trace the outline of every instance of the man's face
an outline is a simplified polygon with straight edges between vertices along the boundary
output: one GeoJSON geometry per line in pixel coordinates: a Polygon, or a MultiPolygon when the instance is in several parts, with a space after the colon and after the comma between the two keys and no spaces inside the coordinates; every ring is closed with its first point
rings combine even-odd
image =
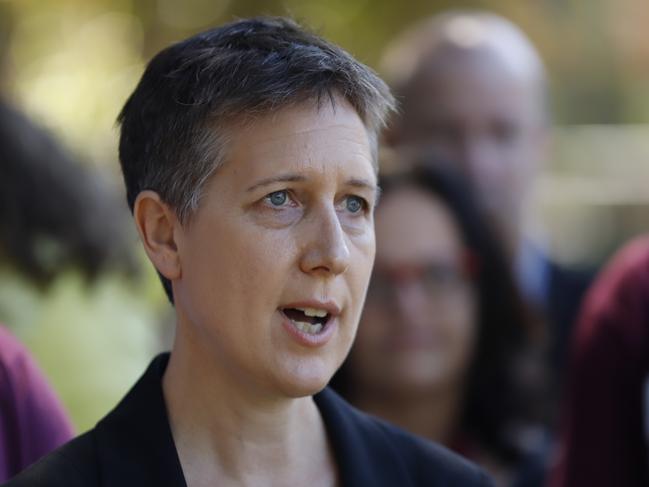
{"type": "Polygon", "coordinates": [[[542,156],[544,136],[542,101],[538,85],[510,73],[495,56],[488,53],[480,56],[466,54],[454,57],[449,53],[446,58],[431,65],[414,80],[404,103],[402,124],[399,131],[399,142],[424,146],[441,159],[457,165],[475,187],[483,203],[501,224],[516,225],[526,193],[542,156]]]}
{"type": "Polygon", "coordinates": [[[179,232],[178,247],[183,275],[173,281],[180,335],[196,360],[237,385],[274,395],[299,396],[312,394],[324,387],[347,354],[354,338],[374,258],[375,248],[373,210],[376,194],[376,178],[367,131],[354,109],[339,99],[335,110],[327,103],[318,110],[310,104],[285,109],[233,130],[226,161],[207,184],[198,210],[179,232]]]}

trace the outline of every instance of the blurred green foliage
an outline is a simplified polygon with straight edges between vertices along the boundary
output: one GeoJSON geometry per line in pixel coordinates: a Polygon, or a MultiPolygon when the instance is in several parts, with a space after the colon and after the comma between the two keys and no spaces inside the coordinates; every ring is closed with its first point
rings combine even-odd
{"type": "Polygon", "coordinates": [[[143,68],[143,62],[165,45],[205,28],[239,17],[264,14],[293,16],[340,44],[369,65],[376,67],[385,46],[393,36],[410,24],[447,8],[487,8],[502,14],[519,24],[531,37],[549,66],[556,118],[561,123],[614,123],[645,122],[649,117],[649,105],[646,88],[649,77],[649,31],[645,28],[649,15],[649,4],[644,0],[529,0],[435,1],[412,0],[407,2],[356,0],[237,0],[0,0],[0,11],[4,19],[0,28],[11,31],[9,86],[31,111],[41,115],[77,145],[92,153],[95,160],[105,161],[113,152],[114,135],[107,137],[118,109],[143,68]]]}
{"type": "Polygon", "coordinates": [[[122,274],[110,274],[93,283],[88,283],[78,272],[70,271],[60,275],[45,292],[7,267],[0,268],[0,320],[8,325],[32,352],[70,413],[77,431],[82,432],[93,426],[124,394],[142,372],[153,355],[162,349],[169,309],[160,291],[156,276],[150,266],[142,266],[149,271],[135,279],[128,279],[122,274]]]}

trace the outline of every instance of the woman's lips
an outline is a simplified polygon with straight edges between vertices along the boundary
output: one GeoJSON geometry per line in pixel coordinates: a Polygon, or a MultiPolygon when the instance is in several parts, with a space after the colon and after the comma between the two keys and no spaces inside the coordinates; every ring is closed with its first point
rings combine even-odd
{"type": "Polygon", "coordinates": [[[437,332],[429,330],[403,330],[393,334],[385,342],[385,346],[386,352],[415,351],[433,351],[444,347],[445,341],[443,335],[437,332]]]}
{"type": "Polygon", "coordinates": [[[294,324],[299,330],[309,334],[316,334],[320,332],[326,324],[330,316],[326,310],[306,307],[308,308],[283,308],[283,312],[294,324]]]}

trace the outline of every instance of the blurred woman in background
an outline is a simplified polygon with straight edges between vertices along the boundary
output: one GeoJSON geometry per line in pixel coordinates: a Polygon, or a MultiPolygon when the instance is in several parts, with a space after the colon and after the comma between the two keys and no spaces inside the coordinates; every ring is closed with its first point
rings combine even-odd
{"type": "Polygon", "coordinates": [[[382,196],[375,216],[377,247],[376,262],[358,335],[349,357],[332,382],[333,386],[357,406],[418,434],[443,443],[488,468],[501,485],[513,485],[516,467],[525,454],[525,446],[521,444],[521,428],[533,414],[523,403],[522,381],[540,384],[527,343],[532,324],[520,300],[505,260],[466,188],[456,176],[437,168],[425,167],[391,175],[381,180],[382,196]]]}

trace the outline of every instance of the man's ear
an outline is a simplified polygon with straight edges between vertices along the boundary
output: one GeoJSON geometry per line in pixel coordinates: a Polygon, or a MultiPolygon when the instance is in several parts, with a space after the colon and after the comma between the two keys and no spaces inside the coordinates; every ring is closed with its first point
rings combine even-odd
{"type": "Polygon", "coordinates": [[[175,213],[160,197],[155,191],[146,190],[139,193],[136,199],[133,212],[137,229],[148,257],[159,272],[170,281],[181,277],[181,268],[177,245],[175,239],[175,231],[180,223],[175,213]]]}

